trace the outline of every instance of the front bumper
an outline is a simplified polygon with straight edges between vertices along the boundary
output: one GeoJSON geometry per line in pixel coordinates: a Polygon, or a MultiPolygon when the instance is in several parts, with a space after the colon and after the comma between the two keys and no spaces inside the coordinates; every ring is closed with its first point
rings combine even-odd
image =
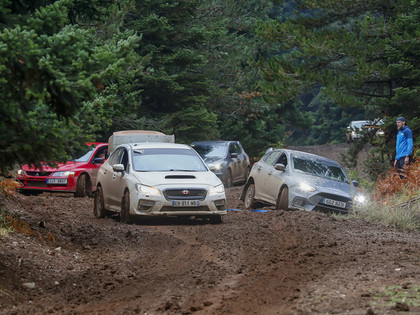
{"type": "MultiPolygon", "coordinates": [[[[183,199],[171,200],[166,198],[163,195],[157,196],[146,195],[142,193],[137,192],[130,195],[130,206],[131,204],[130,213],[131,215],[162,216],[197,216],[220,215],[227,214],[226,205],[226,197],[225,193],[208,196],[208,195],[202,200],[194,200],[198,202],[191,206],[175,206],[173,201],[178,201],[183,199]]],[[[192,199],[184,199],[189,201],[192,199]]]]}
{"type": "Polygon", "coordinates": [[[34,176],[19,176],[15,179],[22,184],[20,191],[44,191],[49,192],[47,191],[60,192],[67,192],[74,193],[76,190],[76,182],[75,177],[62,178],[58,178],[54,177],[54,179],[59,179],[63,180],[66,179],[65,183],[58,184],[54,183],[55,184],[46,183],[52,177],[34,176]]]}
{"type": "Polygon", "coordinates": [[[352,208],[352,199],[346,196],[335,194],[328,192],[316,192],[316,193],[307,195],[303,194],[291,194],[290,196],[291,200],[290,207],[294,209],[310,211],[317,211],[327,213],[341,213],[345,214],[350,212],[352,208]]]}

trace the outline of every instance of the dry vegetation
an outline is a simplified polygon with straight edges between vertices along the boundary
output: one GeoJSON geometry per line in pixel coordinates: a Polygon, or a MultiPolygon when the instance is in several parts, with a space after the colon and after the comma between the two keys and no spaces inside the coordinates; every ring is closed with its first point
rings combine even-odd
{"type": "Polygon", "coordinates": [[[367,221],[378,222],[404,229],[416,230],[420,230],[420,163],[416,160],[407,170],[405,178],[400,178],[399,174],[392,168],[384,178],[380,176],[375,184],[375,188],[372,194],[371,199],[368,204],[359,209],[355,214],[355,216],[367,221]]]}

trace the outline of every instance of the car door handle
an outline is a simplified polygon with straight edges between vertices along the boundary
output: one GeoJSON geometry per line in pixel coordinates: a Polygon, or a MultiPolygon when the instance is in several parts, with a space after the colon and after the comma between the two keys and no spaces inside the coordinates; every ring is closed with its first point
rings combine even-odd
{"type": "Polygon", "coordinates": [[[268,175],[272,175],[273,173],[271,170],[268,174],[268,175]]]}

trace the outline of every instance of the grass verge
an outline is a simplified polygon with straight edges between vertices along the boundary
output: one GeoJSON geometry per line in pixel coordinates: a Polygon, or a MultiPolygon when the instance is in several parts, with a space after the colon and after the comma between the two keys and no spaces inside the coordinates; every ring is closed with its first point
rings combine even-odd
{"type": "Polygon", "coordinates": [[[365,220],[371,222],[375,222],[396,227],[405,230],[420,230],[420,191],[417,198],[413,198],[404,202],[400,202],[400,196],[396,196],[393,201],[385,203],[372,201],[357,209],[352,216],[353,217],[365,220]]]}

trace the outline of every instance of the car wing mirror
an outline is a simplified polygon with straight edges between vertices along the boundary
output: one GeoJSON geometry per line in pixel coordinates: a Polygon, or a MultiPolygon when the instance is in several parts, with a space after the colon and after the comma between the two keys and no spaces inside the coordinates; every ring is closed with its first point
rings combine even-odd
{"type": "Polygon", "coordinates": [[[286,168],[284,164],[280,163],[276,163],[278,164],[275,164],[274,168],[279,171],[285,171],[285,167],[286,168]]]}
{"type": "Polygon", "coordinates": [[[237,158],[238,156],[238,154],[236,153],[231,153],[230,156],[232,158],[237,158]]]}
{"type": "Polygon", "coordinates": [[[122,164],[116,164],[114,165],[113,166],[113,170],[116,172],[124,172],[125,168],[124,170],[124,165],[122,164]]]}
{"type": "Polygon", "coordinates": [[[352,182],[355,187],[357,187],[359,186],[359,182],[355,180],[353,181],[352,182]]]}
{"type": "Polygon", "coordinates": [[[103,158],[94,158],[92,162],[94,164],[103,164],[103,163],[105,159],[103,158]]]}

